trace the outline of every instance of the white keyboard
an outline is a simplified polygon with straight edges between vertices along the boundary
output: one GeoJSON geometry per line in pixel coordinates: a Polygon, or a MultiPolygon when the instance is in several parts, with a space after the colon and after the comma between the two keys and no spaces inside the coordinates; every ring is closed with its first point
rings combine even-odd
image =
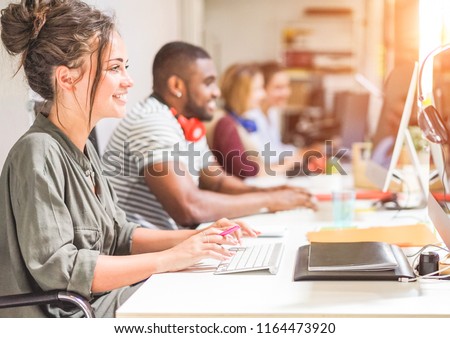
{"type": "Polygon", "coordinates": [[[272,274],[277,274],[278,269],[283,251],[283,243],[270,243],[266,244],[244,247],[233,247],[228,249],[237,253],[227,261],[220,263],[214,274],[223,274],[259,270],[267,270],[272,274]]]}

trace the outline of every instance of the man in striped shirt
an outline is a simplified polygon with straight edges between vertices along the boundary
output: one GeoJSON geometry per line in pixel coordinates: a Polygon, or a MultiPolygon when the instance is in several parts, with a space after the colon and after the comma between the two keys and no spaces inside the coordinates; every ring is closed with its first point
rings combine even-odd
{"type": "Polygon", "coordinates": [[[153,65],[153,94],[135,106],[120,123],[114,132],[103,156],[104,169],[103,174],[109,176],[119,199],[119,204],[125,211],[129,219],[144,226],[165,229],[176,229],[182,227],[194,227],[201,223],[215,220],[224,217],[233,218],[257,213],[264,209],[271,212],[296,208],[301,206],[316,208],[308,192],[300,188],[281,187],[273,188],[258,188],[246,185],[242,180],[226,174],[216,162],[209,149],[202,128],[201,121],[210,121],[216,108],[216,100],[221,94],[216,82],[217,75],[214,64],[207,52],[201,48],[184,42],[172,42],[163,46],[156,55],[153,65]]]}

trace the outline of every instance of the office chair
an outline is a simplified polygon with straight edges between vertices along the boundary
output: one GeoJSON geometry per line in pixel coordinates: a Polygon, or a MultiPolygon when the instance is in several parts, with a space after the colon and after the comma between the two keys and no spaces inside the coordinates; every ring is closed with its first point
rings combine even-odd
{"type": "Polygon", "coordinates": [[[0,296],[0,309],[16,307],[54,304],[68,303],[77,306],[83,313],[86,318],[95,318],[95,314],[89,302],[81,296],[73,292],[54,290],[35,293],[31,293],[11,295],[4,296],[0,296]]]}

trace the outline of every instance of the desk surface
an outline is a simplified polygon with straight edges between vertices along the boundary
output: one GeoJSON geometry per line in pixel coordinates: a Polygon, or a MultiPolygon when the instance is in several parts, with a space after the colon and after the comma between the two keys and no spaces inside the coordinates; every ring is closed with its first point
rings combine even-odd
{"type": "MultiPolygon", "coordinates": [[[[263,214],[242,218],[254,227],[279,225],[288,227],[284,238],[269,238],[247,239],[244,244],[267,241],[283,241],[285,245],[282,261],[278,272],[275,276],[265,272],[253,272],[225,275],[215,275],[211,272],[183,272],[155,275],[148,279],[144,284],[117,312],[117,317],[358,317],[450,317],[450,308],[444,299],[450,299],[450,282],[432,280],[409,283],[384,281],[380,282],[365,281],[359,282],[337,281],[293,282],[294,263],[298,247],[307,243],[305,235],[307,231],[314,230],[321,226],[329,226],[331,221],[331,204],[328,202],[320,204],[319,212],[315,213],[308,210],[299,210],[270,214],[263,214]]],[[[413,211],[401,211],[365,212],[356,215],[355,223],[360,226],[412,224],[425,219],[425,210],[413,211]]]]}

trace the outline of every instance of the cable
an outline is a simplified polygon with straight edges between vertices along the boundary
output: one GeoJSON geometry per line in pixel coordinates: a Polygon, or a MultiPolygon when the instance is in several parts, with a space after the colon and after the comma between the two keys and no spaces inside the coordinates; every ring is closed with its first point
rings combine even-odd
{"type": "Polygon", "coordinates": [[[418,276],[414,278],[401,277],[397,280],[400,282],[412,282],[417,281],[421,279],[431,279],[444,280],[450,278],[450,275],[441,276],[437,276],[435,275],[450,269],[450,266],[448,266],[444,268],[439,270],[422,276],[418,276]]]}
{"type": "MultiPolygon", "coordinates": [[[[445,248],[439,246],[437,245],[431,244],[423,247],[419,252],[415,254],[416,257],[414,259],[412,263],[412,266],[417,277],[418,276],[420,275],[416,273],[416,267],[418,266],[417,261],[418,257],[420,257],[420,255],[426,248],[430,247],[434,247],[440,250],[443,250],[449,252],[449,250],[445,248]]],[[[406,256],[409,257],[414,257],[414,254],[413,256],[406,256]]]]}
{"type": "Polygon", "coordinates": [[[415,253],[414,254],[406,255],[407,258],[411,258],[415,256],[420,254],[421,253],[426,249],[430,247],[435,247],[433,248],[441,249],[445,251],[450,252],[450,250],[444,247],[442,247],[438,244],[442,244],[444,242],[440,242],[433,244],[429,244],[424,246],[415,253]]]}
{"type": "Polygon", "coordinates": [[[432,279],[445,280],[450,278],[450,275],[441,276],[436,274],[439,274],[450,269],[450,265],[444,268],[422,276],[417,273],[417,259],[422,252],[426,249],[432,247],[449,252],[450,250],[444,247],[438,246],[442,242],[434,244],[430,244],[423,246],[420,250],[415,253],[410,255],[406,255],[407,259],[416,256],[412,263],[413,271],[416,276],[415,278],[401,277],[397,280],[400,282],[413,282],[422,279],[432,279]]]}
{"type": "Polygon", "coordinates": [[[406,190],[406,197],[404,205],[406,207],[402,207],[397,201],[399,208],[396,213],[392,216],[392,219],[396,219],[401,211],[407,209],[410,201],[411,196],[410,191],[410,187],[408,181],[403,179],[401,181],[406,190]]]}

